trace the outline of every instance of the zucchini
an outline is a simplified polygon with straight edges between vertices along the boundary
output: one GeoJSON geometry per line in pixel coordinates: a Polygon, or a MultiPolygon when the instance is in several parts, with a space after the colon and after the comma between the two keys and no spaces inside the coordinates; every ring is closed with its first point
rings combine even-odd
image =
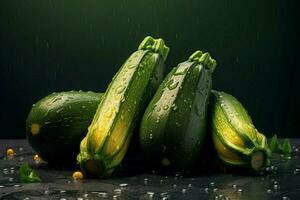
{"type": "Polygon", "coordinates": [[[121,162],[127,151],[130,140],[134,131],[145,108],[149,102],[163,78],[164,64],[170,48],[165,46],[163,39],[154,39],[149,36],[143,40],[138,49],[126,61],[119,70],[108,87],[98,108],[91,124],[88,129],[88,133],[82,141],[80,145],[80,153],[77,157],[78,163],[85,174],[100,177],[106,177],[111,175],[115,169],[121,162]]]}
{"type": "Polygon", "coordinates": [[[212,136],[215,148],[220,159],[226,164],[230,166],[241,167],[247,168],[256,171],[263,169],[267,165],[270,152],[267,145],[266,137],[262,134],[258,132],[246,110],[240,102],[234,97],[224,92],[212,91],[211,94],[211,101],[210,105],[211,113],[211,122],[212,136]]]}
{"type": "Polygon", "coordinates": [[[33,148],[41,157],[45,161],[50,165],[59,166],[76,166],[76,156],[79,151],[79,146],[80,142],[84,137],[96,111],[98,105],[101,100],[102,94],[100,93],[76,91],[53,93],[43,98],[33,105],[26,121],[26,134],[29,143],[33,148]]]}
{"type": "Polygon", "coordinates": [[[140,144],[144,155],[149,164],[153,164],[157,167],[161,167],[165,169],[183,172],[189,170],[195,165],[200,154],[206,138],[207,108],[208,101],[211,88],[211,77],[216,65],[216,61],[210,57],[209,53],[204,53],[197,51],[189,57],[188,61],[182,62],[176,67],[174,67],[164,80],[148,106],[142,119],[139,135],[140,144]]]}

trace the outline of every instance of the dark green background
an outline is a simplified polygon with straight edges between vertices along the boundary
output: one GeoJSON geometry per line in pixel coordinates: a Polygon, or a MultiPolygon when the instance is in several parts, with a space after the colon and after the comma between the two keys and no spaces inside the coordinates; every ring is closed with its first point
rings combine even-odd
{"type": "Polygon", "coordinates": [[[219,62],[213,77],[213,88],[226,91],[237,97],[249,111],[257,128],[268,136],[276,133],[282,137],[298,137],[299,127],[295,125],[299,120],[298,114],[299,110],[297,95],[298,91],[297,83],[296,60],[298,37],[296,33],[296,15],[297,9],[296,1],[254,0],[250,1],[232,0],[207,1],[199,0],[186,1],[182,0],[155,0],[149,1],[133,0],[129,1],[121,0],[42,0],[1,0],[0,5],[0,79],[1,99],[0,124],[1,122],[0,138],[25,138],[24,128],[26,117],[33,103],[52,92],[75,89],[90,90],[103,92],[113,76],[124,61],[135,50],[142,39],[148,35],[164,38],[171,50],[167,62],[168,70],[180,62],[186,60],[191,53],[198,49],[209,52],[219,62]]]}

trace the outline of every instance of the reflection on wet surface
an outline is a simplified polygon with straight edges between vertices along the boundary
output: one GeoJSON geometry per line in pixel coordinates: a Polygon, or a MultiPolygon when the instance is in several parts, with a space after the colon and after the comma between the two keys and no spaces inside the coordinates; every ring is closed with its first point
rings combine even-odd
{"type": "Polygon", "coordinates": [[[278,155],[271,157],[272,162],[265,172],[260,175],[255,176],[229,173],[211,173],[207,175],[186,176],[178,173],[171,175],[159,175],[154,171],[147,173],[137,166],[132,169],[125,170],[118,176],[108,179],[86,179],[82,181],[73,181],[72,176],[73,170],[66,170],[48,169],[47,165],[42,162],[36,163],[33,158],[35,154],[25,140],[10,141],[6,140],[0,140],[0,199],[20,199],[24,200],[37,199],[58,199],[62,200],[67,199],[85,200],[100,199],[141,199],[145,200],[158,199],[220,199],[224,200],[229,199],[257,200],[272,199],[300,199],[300,193],[300,154],[298,150],[300,146],[300,140],[292,140],[293,148],[293,154],[289,157],[285,157],[278,155]],[[39,175],[42,179],[44,183],[36,183],[24,184],[19,182],[18,171],[19,164],[25,160],[28,161],[32,167],[39,175]],[[5,151],[9,147],[13,148],[15,152],[13,158],[8,159],[5,155],[5,151]]]}

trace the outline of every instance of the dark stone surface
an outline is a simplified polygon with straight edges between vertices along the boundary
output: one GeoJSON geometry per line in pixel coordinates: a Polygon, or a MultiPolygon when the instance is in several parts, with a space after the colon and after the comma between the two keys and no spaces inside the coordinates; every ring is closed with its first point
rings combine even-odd
{"type": "Polygon", "coordinates": [[[34,153],[28,144],[26,140],[0,140],[0,199],[79,199],[77,200],[86,199],[241,199],[250,200],[254,199],[258,200],[271,199],[300,199],[300,154],[298,150],[300,143],[300,139],[292,139],[293,153],[291,157],[281,157],[279,154],[271,158],[272,164],[262,175],[251,175],[231,173],[221,173],[219,172],[192,176],[188,176],[177,174],[165,176],[159,175],[155,173],[147,173],[142,166],[134,161],[126,162],[131,164],[123,169],[117,176],[107,179],[102,180],[98,179],[86,179],[82,182],[73,182],[71,176],[74,170],[62,169],[49,169],[46,163],[37,164],[33,162],[34,153]],[[18,170],[20,163],[27,160],[43,180],[43,183],[25,184],[19,182],[18,174],[18,170]],[[6,160],[5,152],[8,147],[12,147],[16,154],[13,159],[6,160]],[[129,184],[125,188],[119,184],[129,184]],[[120,188],[122,193],[118,192],[120,188]]]}

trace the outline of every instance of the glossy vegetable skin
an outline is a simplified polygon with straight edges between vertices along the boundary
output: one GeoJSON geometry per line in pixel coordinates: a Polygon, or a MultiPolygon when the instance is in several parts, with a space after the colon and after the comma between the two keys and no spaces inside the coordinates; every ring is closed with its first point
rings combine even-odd
{"type": "Polygon", "coordinates": [[[247,168],[256,171],[262,170],[269,162],[268,157],[270,153],[265,136],[256,129],[251,119],[243,105],[233,96],[224,92],[212,91],[210,105],[212,121],[211,126],[214,145],[220,159],[226,164],[230,166],[247,168]]]}
{"type": "Polygon", "coordinates": [[[98,177],[105,177],[110,176],[121,162],[127,151],[134,130],[138,125],[139,120],[149,102],[163,78],[164,68],[164,62],[170,49],[165,46],[163,39],[154,39],[148,35],[142,42],[139,47],[125,62],[114,77],[106,91],[102,101],[97,109],[95,116],[88,130],[88,133],[81,143],[80,148],[80,153],[77,158],[77,160],[81,168],[86,174],[98,177]]]}
{"type": "Polygon", "coordinates": [[[35,151],[41,156],[43,160],[48,162],[48,164],[55,166],[76,166],[76,156],[79,151],[79,146],[80,142],[84,137],[96,111],[98,105],[101,100],[102,94],[100,93],[76,91],[68,91],[66,92],[53,93],[43,98],[33,105],[26,121],[26,132],[28,141],[35,151]]]}
{"type": "Polygon", "coordinates": [[[211,85],[211,77],[216,65],[216,61],[210,57],[209,53],[204,53],[197,51],[186,61],[181,63],[169,73],[161,85],[145,111],[140,128],[140,144],[145,157],[149,164],[175,171],[186,171],[191,169],[195,164],[199,157],[205,142],[206,137],[207,111],[207,107],[211,85]]]}

